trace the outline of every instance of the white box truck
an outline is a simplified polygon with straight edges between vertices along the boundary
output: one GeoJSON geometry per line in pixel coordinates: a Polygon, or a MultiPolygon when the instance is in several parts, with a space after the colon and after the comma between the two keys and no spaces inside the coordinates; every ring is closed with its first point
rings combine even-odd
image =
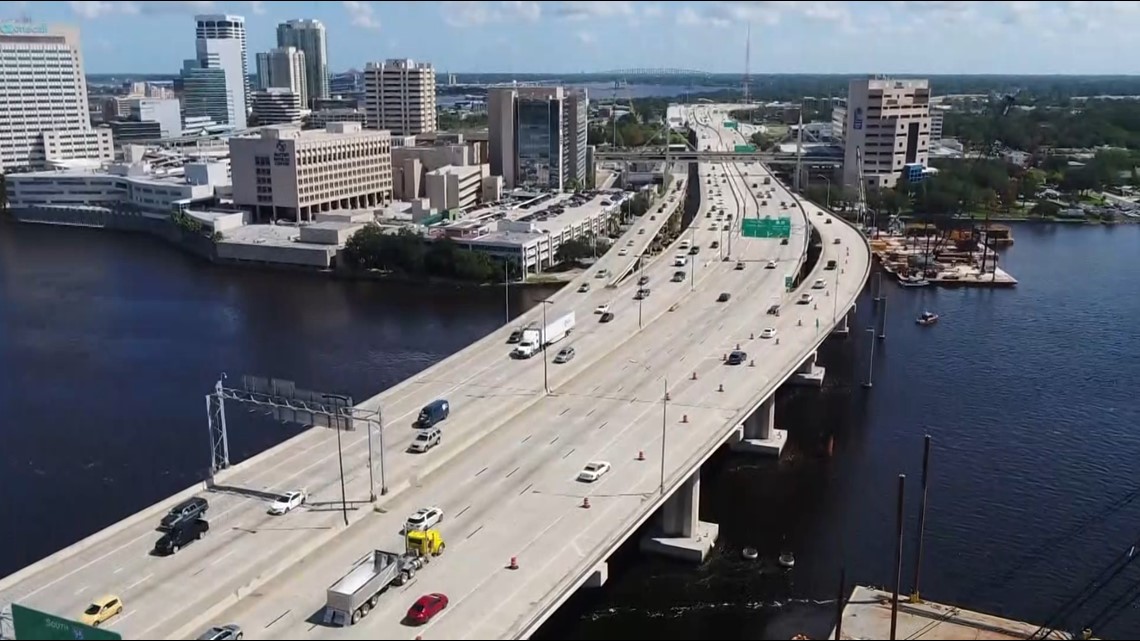
{"type": "Polygon", "coordinates": [[[549,345],[560,341],[572,331],[575,325],[575,312],[569,312],[549,323],[542,330],[530,328],[524,330],[523,335],[518,344],[511,353],[513,357],[523,359],[530,358],[535,354],[545,345],[549,345]]]}
{"type": "Polygon", "coordinates": [[[551,322],[546,326],[543,337],[543,344],[550,345],[563,339],[572,331],[575,326],[575,312],[569,312],[551,322]]]}

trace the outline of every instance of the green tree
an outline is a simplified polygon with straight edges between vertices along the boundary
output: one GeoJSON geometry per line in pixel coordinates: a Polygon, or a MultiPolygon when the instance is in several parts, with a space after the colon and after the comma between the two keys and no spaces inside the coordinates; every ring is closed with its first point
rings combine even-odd
{"type": "Polygon", "coordinates": [[[575,262],[594,256],[594,248],[592,242],[585,238],[574,238],[561,243],[555,253],[555,260],[560,263],[571,262],[575,262]]]}
{"type": "Polygon", "coordinates": [[[776,145],[777,141],[776,139],[768,134],[761,132],[754,132],[750,138],[751,142],[761,151],[767,152],[776,145]]]}
{"type": "Polygon", "coordinates": [[[1020,180],[1018,188],[1020,197],[1025,200],[1031,200],[1035,198],[1045,183],[1047,177],[1046,172],[1040,169],[1033,168],[1026,171],[1020,180]]]}
{"type": "Polygon", "coordinates": [[[1060,212],[1061,206],[1055,203],[1047,200],[1038,200],[1031,210],[1030,215],[1046,218],[1054,217],[1060,212]]]}

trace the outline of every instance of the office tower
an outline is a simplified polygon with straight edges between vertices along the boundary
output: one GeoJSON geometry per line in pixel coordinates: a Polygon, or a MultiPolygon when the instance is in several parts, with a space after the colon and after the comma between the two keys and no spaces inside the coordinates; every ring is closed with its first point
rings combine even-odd
{"type": "Polygon", "coordinates": [[[584,186],[588,182],[586,156],[587,147],[585,115],[588,99],[585,92],[569,91],[562,87],[508,87],[491,89],[488,94],[489,139],[491,174],[503,176],[506,188],[527,187],[563,190],[572,178],[584,186]]]}
{"type": "Polygon", "coordinates": [[[90,122],[86,84],[80,48],[78,28],[19,21],[2,21],[0,25],[0,171],[42,168],[48,160],[65,160],[75,158],[109,158],[113,150],[110,129],[93,129],[90,122]],[[45,134],[49,134],[51,149],[45,147],[45,134]]]}
{"type": "Polygon", "coordinates": [[[296,124],[301,122],[302,118],[301,110],[302,106],[301,96],[291,89],[280,87],[272,87],[253,92],[253,108],[252,113],[259,126],[279,124],[296,124]]]}
{"type": "Polygon", "coordinates": [[[392,59],[382,63],[368,63],[364,72],[365,95],[364,106],[367,128],[387,130],[398,136],[414,135],[437,130],[436,91],[436,80],[434,68],[428,63],[420,63],[407,59],[392,59]]]}
{"type": "Polygon", "coordinates": [[[328,69],[327,37],[324,25],[319,20],[290,20],[277,26],[277,47],[294,47],[304,53],[306,90],[304,94],[310,101],[317,98],[328,98],[330,88],[330,79],[328,69]]]}
{"type": "Polygon", "coordinates": [[[850,80],[846,109],[845,153],[844,164],[844,185],[856,186],[860,178],[856,152],[861,149],[863,158],[863,178],[869,188],[893,188],[908,165],[927,166],[931,126],[930,109],[930,90],[928,80],[900,80],[877,77],[850,80]]]}
{"type": "Polygon", "coordinates": [[[149,122],[154,122],[158,124],[161,137],[165,138],[181,136],[182,127],[180,103],[178,99],[172,98],[167,99],[139,97],[141,98],[131,98],[128,105],[128,117],[131,121],[140,123],[149,122]]]}
{"type": "Polygon", "coordinates": [[[302,106],[307,106],[309,102],[309,97],[307,93],[307,71],[305,54],[295,47],[287,46],[277,48],[265,53],[257,53],[257,62],[258,88],[262,90],[273,88],[281,88],[288,89],[294,93],[300,98],[302,106]]]}
{"type": "MultiPolygon", "coordinates": [[[[184,66],[184,77],[192,69],[221,69],[224,73],[224,96],[226,117],[221,120],[215,118],[215,122],[228,124],[238,129],[246,128],[249,94],[247,51],[244,17],[235,15],[212,14],[196,16],[196,65],[184,66]]],[[[201,105],[207,98],[218,100],[218,88],[211,85],[208,96],[194,96],[190,101],[201,105]]],[[[212,105],[208,110],[214,114],[221,114],[223,109],[212,105]]],[[[194,84],[199,84],[201,77],[209,74],[198,74],[194,84]]]]}

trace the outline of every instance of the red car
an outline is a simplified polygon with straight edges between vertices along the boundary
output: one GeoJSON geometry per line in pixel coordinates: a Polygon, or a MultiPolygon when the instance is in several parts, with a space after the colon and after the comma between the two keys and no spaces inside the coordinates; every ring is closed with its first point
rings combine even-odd
{"type": "Polygon", "coordinates": [[[409,609],[406,616],[409,621],[414,624],[423,624],[429,621],[447,606],[449,602],[447,596],[441,593],[431,593],[420,597],[409,609]]]}

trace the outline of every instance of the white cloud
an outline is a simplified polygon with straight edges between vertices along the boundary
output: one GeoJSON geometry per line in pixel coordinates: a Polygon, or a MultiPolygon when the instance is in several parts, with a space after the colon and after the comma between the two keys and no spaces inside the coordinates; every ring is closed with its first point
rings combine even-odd
{"type": "Polygon", "coordinates": [[[619,16],[633,16],[635,3],[627,0],[596,0],[594,1],[564,1],[559,3],[554,10],[555,15],[572,20],[583,20],[593,18],[605,18],[619,16]]]}
{"type": "Polygon", "coordinates": [[[344,0],[342,4],[350,16],[350,23],[354,26],[369,30],[379,31],[381,28],[381,23],[378,17],[376,17],[372,3],[355,0],[344,0]]]}
{"type": "Polygon", "coordinates": [[[88,19],[95,19],[102,16],[115,14],[126,15],[147,14],[192,13],[213,9],[215,2],[211,1],[139,1],[124,0],[119,1],[81,0],[67,3],[76,15],[88,19]]]}
{"type": "Polygon", "coordinates": [[[590,32],[586,31],[578,31],[575,36],[581,44],[586,45],[591,45],[596,42],[596,38],[594,34],[590,32]]]}
{"type": "Polygon", "coordinates": [[[250,11],[255,15],[263,15],[267,13],[267,9],[264,5],[264,2],[259,0],[254,0],[249,2],[250,6],[250,11]]]}
{"type": "Polygon", "coordinates": [[[524,22],[535,22],[541,17],[542,11],[540,4],[532,0],[524,0],[491,2],[472,0],[465,1],[446,1],[441,3],[445,23],[453,27],[475,27],[493,23],[524,22]]]}
{"type": "Polygon", "coordinates": [[[726,18],[717,16],[710,13],[699,13],[690,7],[685,6],[679,11],[676,19],[678,24],[684,26],[705,26],[724,27],[730,25],[730,20],[726,18]]]}

